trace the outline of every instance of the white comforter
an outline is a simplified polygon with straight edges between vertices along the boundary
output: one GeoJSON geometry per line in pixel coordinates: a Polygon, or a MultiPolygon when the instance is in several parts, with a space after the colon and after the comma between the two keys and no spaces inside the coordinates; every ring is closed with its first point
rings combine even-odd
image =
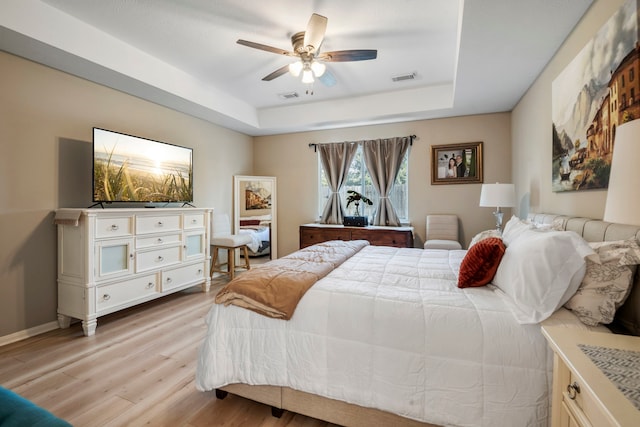
{"type": "MultiPolygon", "coordinates": [[[[549,405],[552,370],[552,358],[538,325],[521,325],[516,322],[505,301],[506,296],[493,286],[457,289],[457,273],[465,251],[423,250],[368,246],[313,286],[302,299],[291,321],[271,319],[239,307],[214,305],[207,318],[209,333],[199,352],[196,381],[198,390],[209,390],[233,383],[280,385],[368,407],[374,407],[415,419],[446,426],[547,426],[550,415],[549,405]]],[[[571,314],[566,322],[576,322],[571,314]]]]}
{"type": "Polygon", "coordinates": [[[259,252],[263,242],[269,242],[270,238],[270,231],[269,227],[263,226],[247,226],[239,229],[239,234],[249,235],[252,240],[247,246],[249,249],[255,253],[259,252]]]}

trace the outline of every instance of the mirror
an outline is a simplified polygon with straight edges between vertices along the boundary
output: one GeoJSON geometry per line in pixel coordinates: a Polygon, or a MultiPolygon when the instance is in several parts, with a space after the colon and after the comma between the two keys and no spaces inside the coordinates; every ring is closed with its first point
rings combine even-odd
{"type": "Polygon", "coordinates": [[[267,257],[271,259],[277,259],[276,178],[263,176],[234,176],[234,234],[245,233],[252,235],[253,242],[249,246],[250,257],[267,257]]]}

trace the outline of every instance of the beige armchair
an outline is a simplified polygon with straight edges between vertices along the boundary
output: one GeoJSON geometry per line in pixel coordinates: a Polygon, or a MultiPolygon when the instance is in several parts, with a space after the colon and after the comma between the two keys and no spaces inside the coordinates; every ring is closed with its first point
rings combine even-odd
{"type": "Polygon", "coordinates": [[[450,250],[463,249],[459,241],[458,220],[458,216],[451,214],[435,214],[426,216],[426,236],[424,245],[424,249],[443,249],[450,250]]]}

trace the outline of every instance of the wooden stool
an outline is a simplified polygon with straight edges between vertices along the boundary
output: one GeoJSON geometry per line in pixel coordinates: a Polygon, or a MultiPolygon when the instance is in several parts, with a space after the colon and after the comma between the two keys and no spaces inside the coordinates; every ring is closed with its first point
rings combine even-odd
{"type": "MultiPolygon", "coordinates": [[[[213,257],[211,265],[210,276],[213,276],[214,271],[224,274],[228,274],[231,281],[234,277],[236,269],[235,260],[235,249],[242,249],[245,261],[244,266],[239,266],[239,268],[243,268],[249,271],[250,267],[248,248],[246,244],[242,244],[237,246],[232,246],[220,244],[213,244],[213,238],[211,246],[213,254],[213,257]],[[227,262],[223,263],[218,263],[219,253],[219,249],[227,250],[227,262]],[[227,266],[226,270],[221,267],[227,266]]],[[[226,236],[226,239],[233,236],[226,236]]]]}

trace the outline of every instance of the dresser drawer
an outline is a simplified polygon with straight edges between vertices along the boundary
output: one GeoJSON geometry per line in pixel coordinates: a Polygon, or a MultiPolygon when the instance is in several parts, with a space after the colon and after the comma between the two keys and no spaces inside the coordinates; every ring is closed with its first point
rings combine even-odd
{"type": "Polygon", "coordinates": [[[149,270],[156,269],[175,264],[180,262],[181,248],[180,246],[174,246],[161,249],[137,252],[136,257],[136,272],[141,272],[149,270]]]}
{"type": "Polygon", "coordinates": [[[410,231],[383,230],[379,229],[374,230],[366,229],[352,229],[351,236],[352,240],[368,240],[371,245],[381,246],[402,247],[413,247],[413,237],[410,231]]]}
{"type": "Polygon", "coordinates": [[[157,278],[157,274],[152,274],[115,284],[101,286],[96,288],[96,309],[98,313],[121,305],[125,305],[133,301],[145,298],[151,295],[158,293],[157,278]]]}
{"type": "Polygon", "coordinates": [[[205,216],[202,212],[198,214],[184,214],[184,223],[183,225],[184,229],[198,229],[204,227],[205,220],[205,216]]]}
{"type": "Polygon", "coordinates": [[[136,234],[145,234],[181,230],[181,226],[180,215],[161,215],[155,216],[136,216],[136,234]]]}
{"type": "Polygon", "coordinates": [[[605,427],[614,426],[603,414],[595,397],[591,392],[574,373],[570,371],[569,380],[563,390],[562,396],[563,406],[570,420],[569,425],[573,424],[580,427],[600,426],[605,427]]]}
{"type": "Polygon", "coordinates": [[[344,240],[346,241],[351,240],[351,232],[349,229],[339,228],[300,228],[300,248],[302,248],[319,243],[332,240],[344,240]]]}
{"type": "Polygon", "coordinates": [[[176,245],[181,243],[182,236],[181,233],[174,233],[172,234],[168,234],[155,236],[145,237],[140,237],[136,238],[136,249],[143,249],[148,248],[159,247],[169,245],[176,245]]]}
{"type": "Polygon", "coordinates": [[[205,271],[207,271],[206,267],[204,263],[195,264],[186,266],[164,271],[162,273],[162,283],[161,287],[162,292],[187,284],[194,284],[205,280],[205,271]]]}
{"type": "Polygon", "coordinates": [[[120,237],[129,236],[133,234],[133,216],[127,216],[123,217],[118,217],[96,218],[96,238],[101,239],[99,238],[120,237]]]}

